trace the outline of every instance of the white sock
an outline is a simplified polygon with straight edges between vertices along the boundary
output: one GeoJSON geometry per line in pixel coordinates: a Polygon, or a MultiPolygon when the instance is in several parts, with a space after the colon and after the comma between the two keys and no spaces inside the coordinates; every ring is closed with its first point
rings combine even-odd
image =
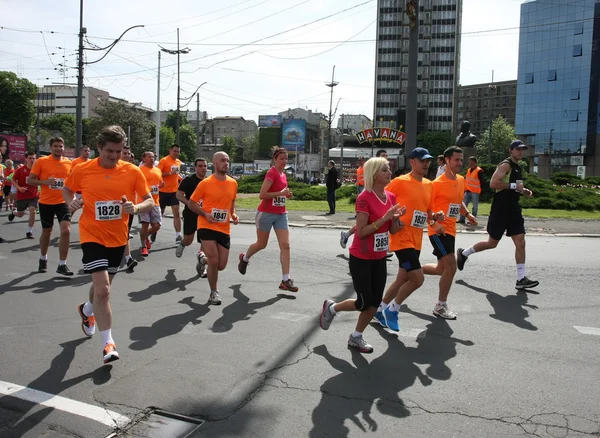
{"type": "Polygon", "coordinates": [[[359,331],[354,330],[351,336],[355,338],[362,337],[362,332],[357,332],[359,331]]]}
{"type": "Polygon", "coordinates": [[[473,246],[467,249],[462,251],[463,256],[468,257],[473,254],[477,252],[476,251],[473,246]]]}
{"type": "Polygon", "coordinates": [[[523,279],[526,275],[526,273],[525,264],[517,264],[517,281],[519,281],[523,279]]]}
{"type": "Polygon", "coordinates": [[[114,344],[114,341],[112,337],[111,330],[112,329],[109,329],[105,330],[100,330],[99,332],[105,345],[110,344],[114,344]]]}
{"type": "Polygon", "coordinates": [[[249,262],[249,258],[245,255],[247,254],[244,254],[242,259],[243,259],[244,262],[249,262]]]}
{"type": "Polygon", "coordinates": [[[286,281],[290,279],[290,274],[283,274],[282,279],[282,281],[286,281]]]}
{"type": "Polygon", "coordinates": [[[176,232],[176,237],[181,237],[182,235],[182,233],[180,232],[176,232]]]}
{"type": "Polygon", "coordinates": [[[64,265],[66,264],[66,260],[59,260],[59,266],[64,265]]]}
{"type": "Polygon", "coordinates": [[[125,256],[126,263],[127,262],[132,258],[131,255],[129,255],[125,256]]]}
{"type": "Polygon", "coordinates": [[[84,315],[89,317],[94,315],[93,308],[93,304],[89,301],[87,301],[84,305],[82,310],[84,315]]]}
{"type": "Polygon", "coordinates": [[[33,227],[28,227],[27,230],[27,232],[32,232],[33,231],[33,227]]]}
{"type": "Polygon", "coordinates": [[[390,304],[387,307],[391,310],[389,311],[399,312],[399,311],[401,304],[399,304],[394,300],[392,300],[390,304]]]}
{"type": "Polygon", "coordinates": [[[382,301],[379,306],[377,310],[377,312],[383,312],[383,311],[387,306],[387,304],[382,301]]]}
{"type": "Polygon", "coordinates": [[[336,315],[337,313],[338,312],[334,309],[335,303],[333,303],[329,306],[329,310],[332,315],[336,315]]]}
{"type": "Polygon", "coordinates": [[[446,303],[446,301],[442,301],[438,300],[437,304],[440,305],[445,305],[446,303]]]}
{"type": "Polygon", "coordinates": [[[40,261],[41,260],[47,261],[48,260],[48,256],[46,255],[41,255],[40,257],[40,261]]]}

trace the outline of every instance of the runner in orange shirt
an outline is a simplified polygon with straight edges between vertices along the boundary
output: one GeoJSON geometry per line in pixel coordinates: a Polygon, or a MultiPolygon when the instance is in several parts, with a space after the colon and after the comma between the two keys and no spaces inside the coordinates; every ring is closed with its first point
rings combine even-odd
{"type": "MultiPolygon", "coordinates": [[[[176,242],[179,242],[183,239],[181,231],[182,226],[181,221],[181,217],[179,209],[179,201],[176,196],[179,183],[179,175],[182,163],[179,159],[180,149],[179,145],[173,144],[169,151],[169,155],[160,160],[157,167],[162,173],[164,183],[164,187],[160,188],[159,193],[160,209],[163,216],[167,206],[170,206],[173,213],[173,222],[176,233],[176,242]]],[[[156,232],[150,236],[153,243],[156,238],[156,232]]]]}
{"type": "Polygon", "coordinates": [[[429,239],[434,249],[433,253],[438,259],[437,265],[429,264],[422,267],[425,275],[440,275],[438,300],[432,314],[445,319],[456,319],[457,314],[448,308],[447,301],[451,285],[457,269],[455,249],[456,223],[462,212],[473,226],[477,224],[477,220],[469,211],[463,202],[465,187],[465,179],[459,174],[463,164],[463,150],[456,146],[452,146],[444,150],[445,172],[433,181],[433,189],[431,203],[431,210],[436,211],[443,211],[445,216],[443,220],[428,226],[429,239]]]}
{"type": "Polygon", "coordinates": [[[159,202],[159,189],[164,186],[164,183],[161,171],[154,166],[155,158],[154,153],[150,151],[145,151],[142,157],[144,163],[140,168],[150,188],[152,197],[154,201],[154,205],[153,209],[146,213],[140,213],[139,217],[141,224],[140,237],[141,243],[140,254],[146,257],[151,246],[150,240],[148,239],[149,235],[157,233],[161,226],[162,218],[159,202]]]}
{"type": "Polygon", "coordinates": [[[56,272],[68,276],[74,275],[66,265],[70,240],[70,229],[71,213],[62,196],[62,190],[64,186],[64,182],[71,170],[71,161],[64,156],[64,140],[59,137],[52,137],[50,141],[51,154],[36,160],[28,179],[28,184],[41,186],[41,193],[39,199],[39,206],[40,220],[42,227],[42,233],[40,237],[40,258],[38,268],[39,272],[47,272],[47,256],[55,215],[59,223],[60,229],[59,252],[59,264],[56,272]]]}
{"type": "Polygon", "coordinates": [[[129,216],[150,211],[154,205],[148,185],[140,169],[135,165],[119,160],[126,138],[124,131],[118,126],[104,127],[97,137],[99,157],[86,163],[76,166],[67,179],[63,191],[64,199],[72,212],[84,207],[79,222],[84,271],[92,275],[92,284],[88,301],[79,305],[78,309],[82,322],[82,330],[89,338],[96,332],[96,320],[103,343],[103,362],[107,363],[120,359],[111,333],[112,313],[109,300],[112,282],[121,262],[125,246],[128,241],[127,225],[129,216]],[[143,200],[137,205],[130,201],[136,194],[143,200]],[[75,191],[82,191],[82,199],[75,198],[75,191]]]}
{"type": "Polygon", "coordinates": [[[227,175],[229,167],[229,156],[224,152],[216,152],[213,157],[213,174],[199,183],[191,197],[188,206],[192,212],[198,214],[198,224],[197,237],[201,241],[205,256],[200,259],[197,271],[202,272],[204,264],[208,263],[208,280],[211,290],[209,300],[210,304],[221,305],[221,298],[217,288],[218,272],[224,270],[227,265],[230,247],[230,218],[235,225],[240,220],[236,214],[235,200],[237,195],[237,181],[227,175]],[[198,203],[202,200],[202,206],[198,203]]]}
{"type": "Polygon", "coordinates": [[[73,168],[77,165],[83,163],[84,163],[90,160],[91,150],[89,146],[85,145],[81,147],[80,152],[80,156],[72,160],[71,164],[71,168],[73,168]]]}

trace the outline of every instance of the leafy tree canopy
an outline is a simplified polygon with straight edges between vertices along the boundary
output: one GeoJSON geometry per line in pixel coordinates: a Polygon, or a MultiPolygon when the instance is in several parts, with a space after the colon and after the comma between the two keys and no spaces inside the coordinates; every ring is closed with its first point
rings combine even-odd
{"type": "Polygon", "coordinates": [[[9,131],[27,133],[34,122],[36,118],[36,109],[33,102],[37,95],[38,89],[33,83],[24,78],[19,78],[15,73],[6,71],[0,71],[0,129],[9,131]]]}
{"type": "Polygon", "coordinates": [[[509,145],[516,137],[514,127],[507,122],[501,115],[493,121],[491,126],[483,132],[476,144],[477,154],[480,163],[484,163],[497,164],[509,156],[509,145]],[[492,130],[491,160],[490,161],[489,154],[490,127],[492,130]]]}

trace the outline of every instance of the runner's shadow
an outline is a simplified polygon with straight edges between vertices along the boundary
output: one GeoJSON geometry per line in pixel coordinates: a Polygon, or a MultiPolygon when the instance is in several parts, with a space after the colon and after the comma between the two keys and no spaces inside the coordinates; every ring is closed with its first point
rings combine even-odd
{"type": "Polygon", "coordinates": [[[112,365],[102,366],[91,372],[66,380],[64,379],[75,355],[76,348],[85,342],[88,338],[80,338],[60,344],[62,351],[52,360],[48,370],[27,385],[25,389],[16,392],[9,396],[0,397],[0,407],[8,407],[15,414],[4,427],[7,427],[11,436],[19,437],[24,436],[32,429],[41,423],[50,413],[54,412],[55,408],[44,408],[28,416],[29,411],[39,406],[42,402],[51,400],[56,395],[82,382],[91,379],[95,385],[102,385],[110,380],[112,365]],[[18,398],[22,394],[27,397],[27,388],[42,391],[35,403],[18,398]]]}
{"type": "Polygon", "coordinates": [[[233,291],[233,296],[236,300],[227,306],[223,308],[222,315],[220,318],[216,320],[211,328],[212,332],[220,333],[227,332],[233,328],[234,323],[245,320],[249,320],[251,316],[257,313],[257,310],[271,305],[284,298],[282,293],[263,302],[256,302],[250,303],[250,299],[241,292],[241,284],[230,286],[233,291]]]}
{"type": "Polygon", "coordinates": [[[149,327],[135,327],[131,329],[130,338],[133,342],[129,347],[134,350],[138,351],[148,349],[156,345],[159,339],[174,335],[182,331],[184,327],[190,323],[196,325],[202,323],[199,319],[207,314],[210,310],[210,306],[208,303],[204,304],[197,304],[192,301],[194,297],[189,296],[179,301],[179,303],[188,305],[192,309],[181,314],[170,315],[155,322],[149,327]]]}
{"type": "Polygon", "coordinates": [[[7,285],[0,286],[0,296],[6,292],[25,290],[30,290],[30,292],[37,294],[41,294],[53,291],[57,288],[64,286],[77,287],[83,286],[91,282],[91,276],[88,275],[67,277],[63,276],[58,276],[47,278],[31,285],[27,285],[15,286],[26,279],[36,275],[43,275],[36,271],[32,271],[32,272],[23,276],[10,281],[7,285]]]}
{"type": "MultiPolygon", "coordinates": [[[[27,247],[23,247],[17,248],[12,250],[12,253],[23,253],[31,251],[39,251],[40,248],[39,243],[39,236],[37,239],[38,243],[32,246],[27,247]]],[[[49,247],[51,247],[57,245],[59,240],[59,237],[55,237],[51,239],[49,247]]]]}
{"type": "Polygon", "coordinates": [[[486,294],[486,297],[496,313],[489,315],[493,318],[503,322],[509,323],[526,330],[536,331],[537,327],[525,319],[529,317],[527,308],[535,310],[539,308],[535,305],[527,304],[528,300],[527,293],[520,291],[515,295],[503,296],[491,291],[471,285],[461,279],[455,282],[477,292],[486,294]]]}
{"type": "Polygon", "coordinates": [[[139,291],[130,292],[128,295],[132,302],[140,302],[149,299],[154,296],[164,294],[176,289],[179,291],[186,291],[186,286],[199,278],[199,276],[197,275],[186,280],[177,280],[177,279],[174,273],[176,269],[168,269],[164,280],[157,283],[150,284],[147,288],[139,291]]]}

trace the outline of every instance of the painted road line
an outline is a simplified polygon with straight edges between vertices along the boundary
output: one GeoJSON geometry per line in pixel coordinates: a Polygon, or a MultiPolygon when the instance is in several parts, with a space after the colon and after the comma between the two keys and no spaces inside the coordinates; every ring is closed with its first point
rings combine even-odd
{"type": "Polygon", "coordinates": [[[575,326],[574,327],[574,328],[583,334],[595,335],[600,336],[600,328],[591,327],[575,326]]]}
{"type": "Polygon", "coordinates": [[[33,403],[56,409],[60,411],[80,416],[100,423],[110,427],[117,427],[122,428],[130,422],[129,418],[118,413],[96,406],[73,400],[8,382],[0,381],[0,394],[13,397],[33,403]]]}
{"type": "Polygon", "coordinates": [[[283,312],[279,312],[269,316],[269,318],[283,320],[285,320],[293,322],[299,322],[305,319],[309,318],[314,315],[307,315],[295,313],[283,312]]]}

